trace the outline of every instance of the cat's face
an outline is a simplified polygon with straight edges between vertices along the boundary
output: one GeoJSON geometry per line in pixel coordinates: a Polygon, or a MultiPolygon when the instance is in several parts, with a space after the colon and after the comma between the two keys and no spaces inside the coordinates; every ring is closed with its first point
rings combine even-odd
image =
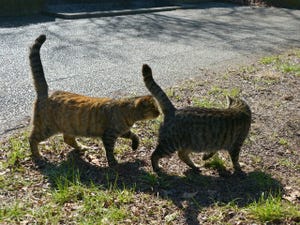
{"type": "Polygon", "coordinates": [[[139,98],[135,101],[135,105],[137,110],[141,115],[143,119],[147,120],[148,119],[153,119],[159,116],[160,113],[159,110],[158,106],[153,96],[147,95],[149,96],[144,96],[139,98]]]}

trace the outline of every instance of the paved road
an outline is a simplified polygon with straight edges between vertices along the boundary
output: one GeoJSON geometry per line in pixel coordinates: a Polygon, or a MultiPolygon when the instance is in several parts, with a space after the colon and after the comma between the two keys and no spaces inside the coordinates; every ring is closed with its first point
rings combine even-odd
{"type": "Polygon", "coordinates": [[[152,67],[156,80],[164,87],[172,86],[179,80],[201,75],[201,68],[216,70],[237,63],[248,63],[258,56],[272,53],[292,47],[300,47],[300,11],[287,9],[242,7],[217,3],[204,4],[197,9],[184,10],[124,16],[70,20],[55,19],[50,17],[38,17],[14,20],[0,19],[0,136],[6,134],[8,130],[18,127],[29,117],[33,100],[35,95],[29,74],[28,47],[39,34],[45,33],[48,39],[42,49],[41,53],[47,80],[51,89],[62,89],[89,95],[114,97],[131,94],[142,94],[147,92],[142,82],[141,73],[141,67],[143,63],[147,63],[152,67]]]}

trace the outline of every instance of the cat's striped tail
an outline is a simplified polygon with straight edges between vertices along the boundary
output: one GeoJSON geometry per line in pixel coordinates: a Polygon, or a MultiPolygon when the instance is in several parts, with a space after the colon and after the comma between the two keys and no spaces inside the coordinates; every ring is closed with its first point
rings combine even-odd
{"type": "Polygon", "coordinates": [[[30,52],[29,56],[30,64],[32,75],[34,82],[35,89],[37,93],[37,98],[38,100],[42,100],[48,98],[48,86],[45,78],[40,56],[40,49],[42,45],[45,41],[47,37],[43,34],[38,37],[30,48],[30,52]]]}
{"type": "Polygon", "coordinates": [[[144,82],[147,88],[156,99],[158,102],[161,108],[163,113],[166,117],[175,115],[174,114],[176,109],[166,94],[161,88],[154,80],[152,75],[152,71],[150,67],[146,64],[144,64],[142,68],[142,74],[144,78],[144,82]]]}

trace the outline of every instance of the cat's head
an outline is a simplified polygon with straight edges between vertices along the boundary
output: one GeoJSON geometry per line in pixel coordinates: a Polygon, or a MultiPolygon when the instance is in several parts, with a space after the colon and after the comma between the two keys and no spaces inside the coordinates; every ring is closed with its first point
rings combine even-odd
{"type": "Polygon", "coordinates": [[[149,95],[145,96],[143,96],[136,98],[134,103],[135,105],[136,110],[139,114],[142,119],[145,120],[149,119],[153,119],[159,116],[160,112],[157,104],[156,101],[153,96],[149,95]]]}
{"type": "Polygon", "coordinates": [[[227,100],[227,107],[230,108],[237,108],[243,111],[247,114],[250,114],[251,116],[251,111],[249,106],[248,105],[244,100],[237,98],[233,98],[229,96],[226,96],[227,100]]]}

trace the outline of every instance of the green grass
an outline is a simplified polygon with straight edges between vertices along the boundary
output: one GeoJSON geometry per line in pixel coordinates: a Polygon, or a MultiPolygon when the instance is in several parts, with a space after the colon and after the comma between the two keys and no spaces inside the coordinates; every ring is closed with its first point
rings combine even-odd
{"type": "MultiPolygon", "coordinates": [[[[56,204],[51,201],[42,205],[34,207],[34,208],[28,211],[28,220],[33,222],[31,223],[33,224],[59,224],[66,223],[68,219],[66,217],[63,206],[56,204]]],[[[27,220],[26,216],[25,218],[24,216],[23,220],[27,220]]],[[[72,217],[72,221],[76,219],[72,217]]],[[[70,222],[71,220],[70,218],[68,222],[70,222]]]]}
{"type": "Polygon", "coordinates": [[[280,160],[279,161],[278,163],[283,166],[293,169],[300,170],[300,165],[298,164],[293,163],[292,161],[286,158],[280,160]]]}
{"type": "Polygon", "coordinates": [[[260,63],[266,65],[279,62],[280,59],[279,56],[266,56],[268,57],[264,57],[259,60],[260,63]]]}
{"type": "Polygon", "coordinates": [[[285,73],[291,73],[298,77],[300,77],[300,64],[295,64],[297,65],[287,63],[283,63],[280,67],[281,71],[285,73]]]}
{"type": "Polygon", "coordinates": [[[108,191],[102,191],[95,187],[90,187],[83,196],[83,206],[80,212],[82,216],[80,224],[96,224],[100,222],[100,224],[117,224],[127,217],[130,217],[129,213],[126,207],[126,204],[131,202],[134,196],[133,191],[129,190],[125,188],[122,190],[115,189],[108,191]]]}
{"type": "Polygon", "coordinates": [[[28,133],[24,132],[16,136],[13,136],[1,145],[0,149],[6,156],[7,161],[1,160],[0,187],[2,192],[15,197],[9,201],[0,201],[0,223],[13,224],[17,224],[26,221],[33,224],[64,224],[68,223],[77,224],[118,224],[126,218],[132,218],[127,208],[134,198],[135,191],[133,187],[127,188],[121,188],[117,185],[118,177],[111,183],[108,176],[106,184],[109,186],[105,188],[100,185],[94,185],[92,182],[88,184],[81,183],[82,178],[73,160],[63,161],[57,166],[53,167],[48,167],[45,171],[45,177],[40,176],[32,177],[34,173],[30,176],[31,171],[23,166],[30,161],[30,154],[28,142],[28,133]],[[43,188],[44,179],[48,179],[52,184],[53,187],[43,188]],[[26,190],[31,190],[27,195],[26,190]],[[36,184],[40,187],[35,189],[36,184]]]}
{"type": "MultiPolygon", "coordinates": [[[[275,55],[277,56],[272,56],[264,57],[259,61],[261,64],[268,65],[274,65],[277,70],[282,72],[283,73],[290,73],[296,76],[300,76],[300,65],[299,63],[291,62],[287,59],[283,59],[282,57],[275,55]]],[[[294,51],[294,52],[290,54],[295,55],[298,57],[299,57],[300,53],[299,53],[300,51],[294,51]]]]}
{"type": "Polygon", "coordinates": [[[29,151],[28,153],[29,146],[29,142],[28,144],[27,137],[28,133],[24,133],[22,137],[21,141],[16,137],[14,137],[10,138],[8,142],[3,148],[3,150],[8,152],[7,156],[7,160],[5,162],[1,162],[0,169],[6,169],[8,168],[17,170],[22,168],[21,162],[28,158],[29,156],[29,151]]]}
{"type": "Polygon", "coordinates": [[[287,140],[284,138],[280,138],[278,142],[279,144],[284,146],[288,146],[288,140],[287,140]]]}
{"type": "Polygon", "coordinates": [[[62,205],[63,204],[67,202],[74,201],[82,200],[85,190],[84,186],[81,185],[78,179],[80,178],[76,178],[76,180],[72,181],[63,176],[58,176],[55,180],[56,188],[52,193],[52,195],[54,202],[62,205]]]}
{"type": "Polygon", "coordinates": [[[199,99],[195,97],[194,98],[193,96],[192,101],[193,106],[198,107],[211,108],[215,108],[223,106],[223,105],[219,103],[214,101],[210,101],[207,97],[203,97],[202,99],[199,99]]]}
{"type": "Polygon", "coordinates": [[[245,73],[250,74],[254,73],[258,70],[257,69],[254,65],[249,65],[251,66],[246,66],[242,67],[239,69],[241,73],[245,73]]]}
{"type": "Polygon", "coordinates": [[[216,154],[217,155],[214,155],[210,161],[206,162],[205,162],[204,166],[208,168],[210,168],[218,170],[226,170],[225,164],[223,160],[216,154]]]}
{"type": "Polygon", "coordinates": [[[0,205],[0,222],[3,222],[5,218],[7,218],[5,221],[13,223],[14,222],[20,222],[22,219],[26,214],[28,210],[27,211],[27,206],[22,203],[18,202],[20,201],[15,201],[14,203],[3,206],[0,205]]]}
{"type": "Polygon", "coordinates": [[[239,88],[235,87],[236,88],[226,89],[222,88],[218,86],[213,86],[209,92],[207,93],[210,94],[218,96],[223,96],[238,97],[241,91],[239,88]]]}
{"type": "Polygon", "coordinates": [[[273,195],[269,195],[266,197],[263,192],[261,196],[257,201],[256,201],[250,204],[250,205],[246,207],[246,211],[252,216],[256,219],[257,219],[261,222],[266,222],[281,221],[288,218],[295,218],[300,216],[300,214],[299,207],[297,207],[289,203],[282,200],[280,195],[279,194],[274,196],[273,195]]]}

